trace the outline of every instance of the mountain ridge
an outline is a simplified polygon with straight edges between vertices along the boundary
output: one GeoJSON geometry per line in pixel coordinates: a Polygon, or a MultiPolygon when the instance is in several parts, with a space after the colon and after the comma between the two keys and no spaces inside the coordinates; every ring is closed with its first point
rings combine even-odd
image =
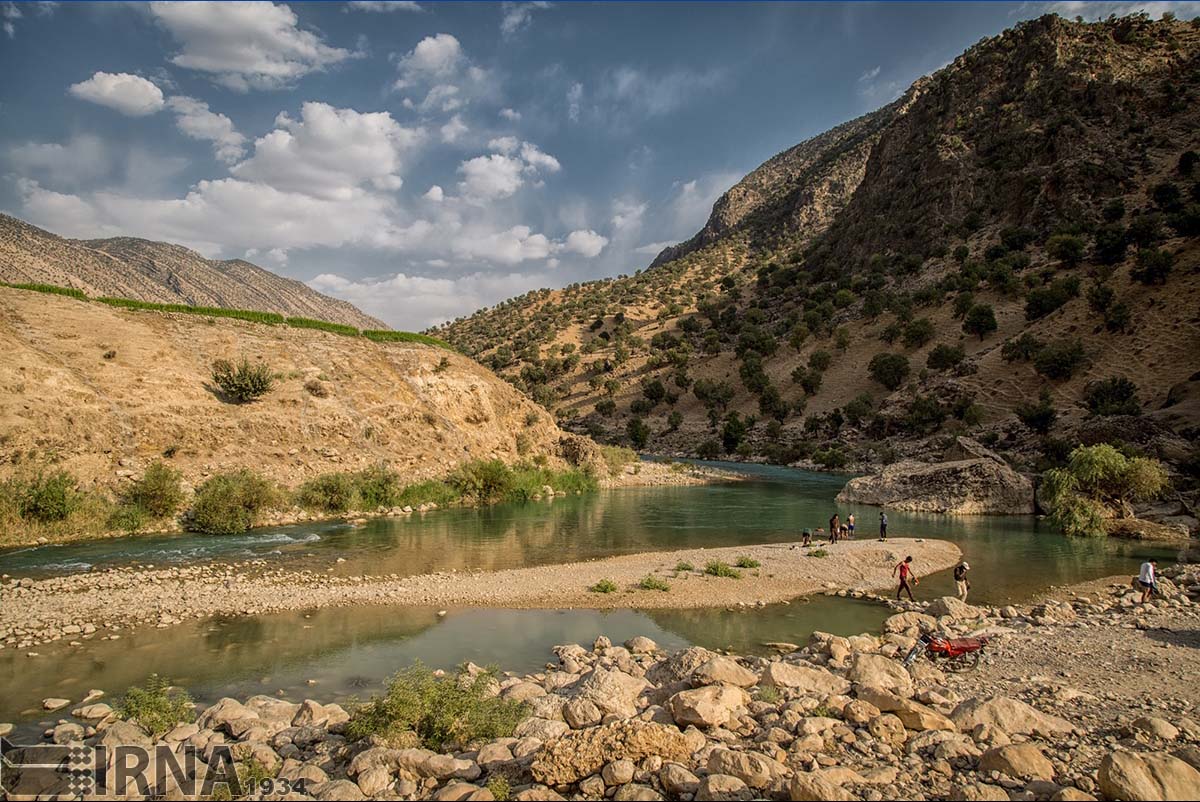
{"type": "Polygon", "coordinates": [[[135,300],[275,312],[288,316],[305,317],[367,329],[388,329],[387,325],[347,302],[324,295],[297,280],[281,276],[243,259],[211,260],[185,246],[130,236],[86,240],[64,238],[14,217],[0,213],[0,280],[12,283],[39,283],[73,287],[89,295],[130,298],[135,300]]]}

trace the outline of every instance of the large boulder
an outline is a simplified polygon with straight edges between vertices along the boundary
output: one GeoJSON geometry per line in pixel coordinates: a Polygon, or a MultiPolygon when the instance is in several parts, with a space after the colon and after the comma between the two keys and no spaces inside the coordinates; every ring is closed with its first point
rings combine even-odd
{"type": "Polygon", "coordinates": [[[591,701],[604,714],[616,714],[626,719],[637,714],[636,700],[641,693],[649,687],[648,683],[643,679],[635,677],[618,670],[597,668],[578,682],[576,698],[591,701]]]}
{"type": "Polygon", "coordinates": [[[1136,753],[1125,751],[1117,751],[1105,756],[1100,765],[1097,777],[1100,790],[1104,798],[1135,801],[1148,800],[1188,800],[1200,799],[1200,772],[1184,761],[1164,753],[1136,753]]]}
{"type": "Polygon", "coordinates": [[[977,697],[961,702],[949,716],[961,731],[969,732],[981,723],[1009,734],[1034,735],[1051,738],[1072,733],[1073,725],[1062,718],[1041,712],[1027,704],[1007,697],[977,697]]]}
{"type": "Polygon", "coordinates": [[[812,800],[850,800],[855,799],[851,794],[816,772],[797,772],[790,784],[788,790],[788,798],[797,802],[804,802],[812,800]]]}
{"type": "Polygon", "coordinates": [[[685,763],[692,751],[687,738],[675,727],[633,719],[571,732],[547,743],[537,755],[530,768],[533,776],[538,782],[553,786],[569,784],[595,774],[612,761],[623,759],[637,762],[648,756],[659,756],[664,761],[685,763]]]}
{"type": "Polygon", "coordinates": [[[854,655],[847,676],[849,680],[862,687],[878,688],[893,692],[900,696],[909,697],[913,692],[912,680],[907,670],[901,663],[881,655],[859,653],[854,655]]]}
{"type": "Polygon", "coordinates": [[[754,686],[758,683],[758,675],[740,665],[731,658],[723,656],[717,656],[698,667],[691,677],[692,685],[701,686],[719,684],[726,684],[746,688],[754,686]]]}
{"type": "Polygon", "coordinates": [[[992,748],[983,753],[979,762],[979,770],[983,772],[996,771],[1015,779],[1051,781],[1054,777],[1054,766],[1034,743],[1013,744],[992,748]]]}
{"type": "Polygon", "coordinates": [[[781,662],[770,662],[763,670],[760,681],[760,685],[794,689],[807,693],[818,693],[838,695],[848,693],[852,683],[823,668],[809,665],[797,665],[781,662]]]}
{"type": "Polygon", "coordinates": [[[700,727],[723,727],[736,715],[738,710],[750,703],[750,696],[743,689],[733,686],[719,685],[698,688],[677,693],[668,700],[667,707],[675,722],[682,727],[693,725],[700,727]]]}
{"type": "Polygon", "coordinates": [[[1035,512],[1033,486],[1031,480],[992,458],[972,458],[932,464],[913,461],[902,461],[886,466],[879,473],[851,479],[836,498],[839,504],[867,504],[909,511],[961,514],[1031,514],[1035,512]]]}
{"type": "Polygon", "coordinates": [[[650,668],[646,673],[646,678],[656,685],[664,685],[687,680],[697,668],[718,655],[706,649],[699,647],[690,647],[674,654],[650,668]]]}
{"type": "Polygon", "coordinates": [[[957,620],[973,620],[981,618],[987,613],[983,610],[968,604],[953,596],[946,596],[933,600],[925,611],[928,615],[935,618],[948,617],[957,620]]]}
{"type": "Polygon", "coordinates": [[[767,788],[776,780],[791,774],[786,766],[773,759],[754,752],[739,752],[722,748],[712,750],[707,763],[708,774],[723,774],[737,777],[752,788],[759,789],[767,788]]]}

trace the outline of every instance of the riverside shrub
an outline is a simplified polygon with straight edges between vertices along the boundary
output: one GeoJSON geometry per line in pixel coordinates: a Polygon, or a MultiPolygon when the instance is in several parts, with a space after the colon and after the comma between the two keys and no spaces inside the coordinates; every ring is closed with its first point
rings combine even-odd
{"type": "Polygon", "coordinates": [[[234,534],[244,532],[252,526],[258,514],[276,502],[279,494],[268,480],[247,469],[214,475],[196,490],[189,528],[206,534],[234,534]]]}
{"type": "Polygon", "coordinates": [[[20,492],[19,513],[22,518],[41,523],[47,523],[65,520],[71,513],[75,506],[76,498],[75,479],[67,471],[60,470],[49,473],[40,472],[30,479],[20,492]]]}
{"type": "Polygon", "coordinates": [[[527,714],[528,705],[491,695],[496,679],[495,669],[471,674],[463,667],[456,675],[440,678],[424,665],[418,663],[392,676],[384,695],[375,697],[354,709],[345,731],[352,741],[376,735],[386,742],[403,742],[406,735],[418,739],[422,746],[437,752],[464,747],[469,743],[511,736],[517,725],[527,714]]]}
{"type": "Polygon", "coordinates": [[[1072,450],[1065,466],[1047,471],[1043,481],[1043,495],[1051,512],[1050,519],[1065,535],[1096,536],[1105,534],[1104,519],[1114,516],[1132,517],[1132,503],[1158,498],[1169,485],[1165,469],[1157,460],[1141,457],[1127,457],[1110,444],[1098,444],[1091,446],[1080,446],[1072,450]]]}
{"type": "Polygon", "coordinates": [[[116,710],[118,718],[137,724],[157,739],[181,723],[190,723],[195,717],[193,701],[184,690],[172,689],[170,681],[153,673],[143,685],[129,688],[116,710]]]}
{"type": "Polygon", "coordinates": [[[169,467],[159,460],[147,468],[142,478],[134,484],[127,497],[128,503],[155,518],[164,518],[175,515],[183,504],[184,494],[181,485],[181,473],[169,467]]]}

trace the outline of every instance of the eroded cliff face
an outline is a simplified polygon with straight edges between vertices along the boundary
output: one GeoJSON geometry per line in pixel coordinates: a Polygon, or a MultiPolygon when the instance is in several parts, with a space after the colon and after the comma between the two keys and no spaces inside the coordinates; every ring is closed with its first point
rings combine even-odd
{"type": "Polygon", "coordinates": [[[86,484],[119,485],[151,462],[162,458],[194,484],[214,472],[248,467],[289,487],[321,472],[353,470],[386,462],[408,481],[444,475],[462,462],[496,456],[508,462],[543,454],[556,461],[563,435],[547,412],[474,361],[442,348],[406,343],[379,343],[318,331],[195,316],[128,311],[63,297],[0,287],[0,458],[0,477],[46,461],[65,468],[86,484]],[[267,365],[276,375],[275,387],[258,401],[242,405],[227,403],[212,385],[211,364],[216,359],[244,359],[267,365]]]}

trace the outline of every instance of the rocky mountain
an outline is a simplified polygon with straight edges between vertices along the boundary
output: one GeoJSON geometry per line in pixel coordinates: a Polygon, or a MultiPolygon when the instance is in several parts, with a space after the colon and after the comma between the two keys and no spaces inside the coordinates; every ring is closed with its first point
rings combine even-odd
{"type": "Polygon", "coordinates": [[[280,276],[244,260],[211,260],[183,246],[129,237],[93,240],[68,240],[12,217],[0,213],[0,281],[10,283],[39,283],[73,287],[89,295],[128,298],[142,301],[265,311],[350,325],[365,329],[387,329],[386,325],[349,304],[314,291],[301,282],[280,276]]]}
{"type": "Polygon", "coordinates": [[[982,41],[883,109],[833,129],[768,160],[719,199],[705,228],[634,275],[527,294],[433,330],[494,368],[560,416],[565,425],[653,451],[842,467],[938,454],[966,431],[1026,470],[1055,463],[1074,442],[1104,439],[1159,453],[1194,473],[1200,465],[1192,442],[1200,429],[1200,108],[1200,24],[1135,16],[1088,24],[1046,15],[982,41]]]}

